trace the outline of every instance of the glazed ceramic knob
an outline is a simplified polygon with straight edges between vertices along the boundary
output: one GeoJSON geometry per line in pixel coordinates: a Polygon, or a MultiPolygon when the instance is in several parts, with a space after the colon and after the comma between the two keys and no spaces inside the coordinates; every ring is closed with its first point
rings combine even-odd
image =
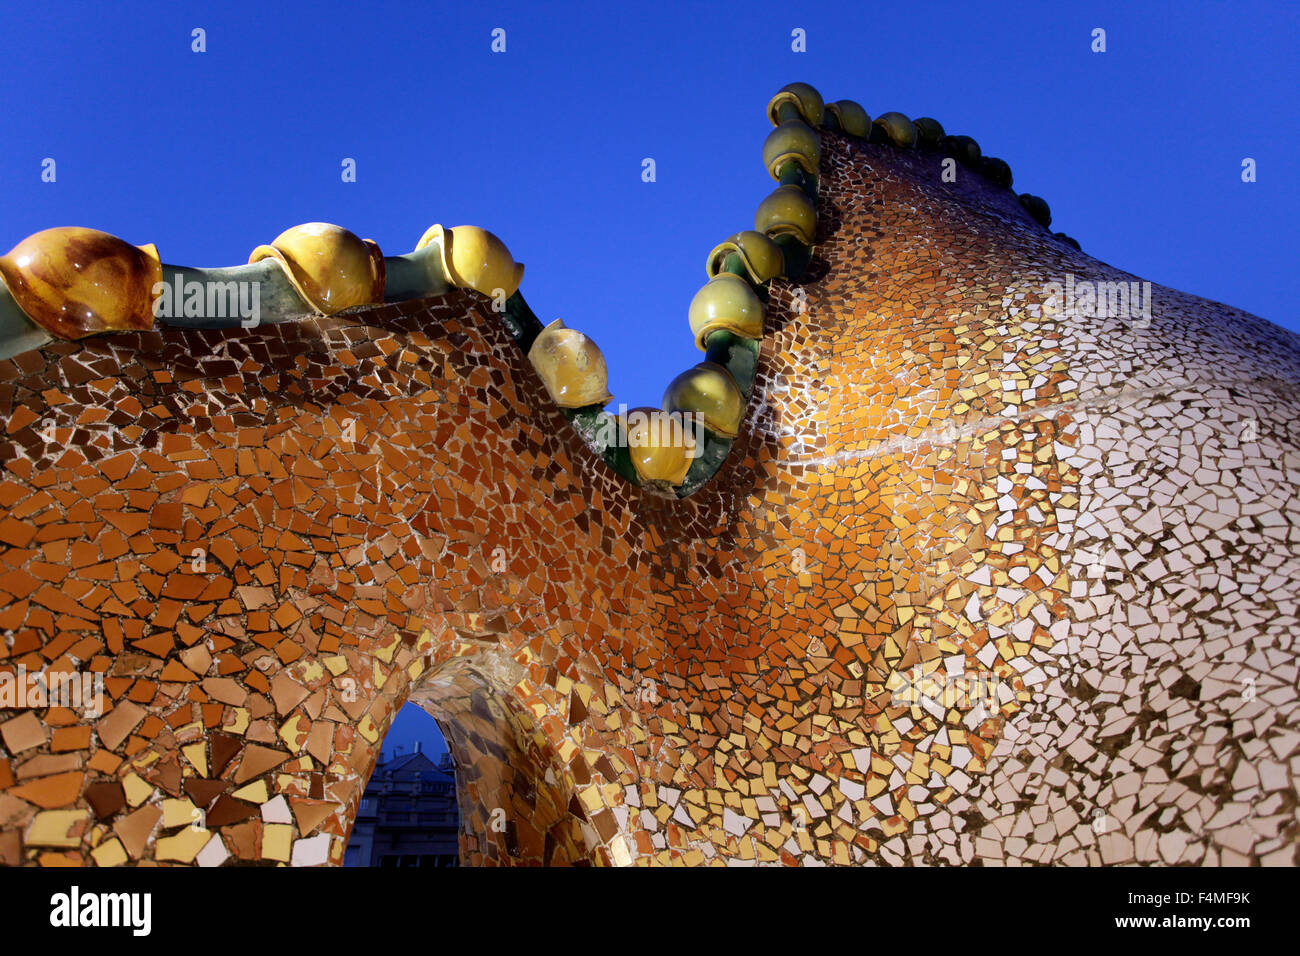
{"type": "Polygon", "coordinates": [[[755,229],[771,237],[787,235],[793,236],[805,245],[813,245],[816,229],[816,210],[811,200],[803,190],[793,185],[782,185],[761,202],[755,214],[755,229]]]}
{"type": "Polygon", "coordinates": [[[780,170],[786,163],[794,161],[808,174],[816,175],[819,169],[820,155],[820,140],[816,132],[805,123],[797,120],[792,120],[780,124],[769,133],[763,145],[763,161],[773,179],[780,180],[780,170]]]}
{"type": "Polygon", "coordinates": [[[849,100],[840,100],[825,105],[825,111],[835,116],[841,130],[848,135],[864,139],[869,137],[871,125],[871,118],[860,104],[849,100]]]}
{"type": "Polygon", "coordinates": [[[874,121],[873,125],[881,128],[894,145],[901,148],[911,148],[915,146],[917,141],[917,132],[912,122],[903,114],[891,111],[878,116],[874,121]]]}
{"type": "Polygon", "coordinates": [[[105,232],[81,227],[58,227],[37,232],[22,241],[0,260],[0,277],[25,315],[56,338],[72,340],[103,332],[150,329],[154,324],[153,306],[154,286],[162,280],[162,266],[154,245],[135,246],[105,232]]]}
{"type": "Polygon", "coordinates": [[[1019,196],[1019,200],[1022,206],[1032,218],[1045,228],[1050,227],[1052,219],[1049,205],[1040,197],[1025,193],[1019,196]]]}
{"type": "Polygon", "coordinates": [[[943,137],[940,148],[963,164],[972,167],[977,167],[981,158],[981,151],[979,145],[973,138],[963,135],[950,136],[943,137]]]}
{"type": "Polygon", "coordinates": [[[982,157],[979,164],[980,172],[992,183],[1003,188],[1010,188],[1013,181],[1011,169],[1005,161],[994,157],[982,157]]]}
{"type": "Polygon", "coordinates": [[[633,409],[620,418],[621,431],[626,441],[632,463],[637,475],[644,484],[678,486],[682,484],[693,460],[698,454],[694,431],[687,427],[680,416],[671,414],[660,409],[644,407],[633,409]]]}
{"type": "Polygon", "coordinates": [[[714,248],[706,259],[706,274],[711,277],[719,274],[728,255],[732,253],[738,254],[752,282],[756,285],[761,285],[784,273],[784,255],[780,246],[767,236],[754,230],[747,230],[736,234],[714,248]]]}
{"type": "Polygon", "coordinates": [[[743,395],[729,371],[721,365],[705,361],[678,375],[670,384],[663,395],[662,406],[665,411],[700,416],[708,428],[727,439],[737,437],[745,405],[743,395]]]}
{"type": "Polygon", "coordinates": [[[779,109],[782,104],[789,103],[795,106],[806,123],[815,128],[821,126],[824,118],[824,102],[819,92],[809,84],[797,82],[785,85],[772,99],[768,105],[769,118],[774,126],[780,125],[779,109]]]}
{"type": "Polygon", "coordinates": [[[556,404],[563,408],[579,408],[595,405],[603,406],[613,399],[607,389],[607,369],[603,356],[594,341],[581,332],[567,328],[561,319],[556,319],[538,334],[529,351],[528,357],[556,404]]]}
{"type": "Polygon", "coordinates": [[[385,268],[382,253],[373,241],[361,239],[348,230],[333,224],[314,222],[296,226],[284,231],[269,245],[257,246],[249,256],[249,264],[271,257],[277,261],[302,299],[319,313],[329,315],[357,306],[382,302],[384,298],[385,268]]]}
{"type": "Polygon", "coordinates": [[[525,266],[515,262],[506,245],[492,233],[476,226],[458,226],[448,229],[436,224],[425,232],[416,247],[417,251],[431,244],[436,244],[440,251],[444,272],[453,286],[472,289],[486,295],[495,297],[499,292],[507,299],[516,292],[522,280],[525,266]]]}
{"type": "Polygon", "coordinates": [[[945,134],[943,126],[935,119],[928,117],[922,117],[912,121],[916,131],[918,143],[929,148],[934,148],[938,146],[945,134]]]}
{"type": "Polygon", "coordinates": [[[725,330],[748,339],[761,339],[763,334],[763,306],[747,280],[730,273],[718,273],[694,295],[688,311],[688,320],[698,348],[704,352],[708,336],[717,330],[725,330]]]}

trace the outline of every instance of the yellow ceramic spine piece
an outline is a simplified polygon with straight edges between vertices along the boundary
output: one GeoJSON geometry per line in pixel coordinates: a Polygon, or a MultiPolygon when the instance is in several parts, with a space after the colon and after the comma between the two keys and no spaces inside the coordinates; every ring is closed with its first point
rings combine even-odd
{"type": "Polygon", "coordinates": [[[913,125],[916,131],[918,143],[932,148],[937,147],[946,134],[942,125],[935,119],[928,117],[921,117],[913,120],[913,125]]]}
{"type": "Polygon", "coordinates": [[[759,340],[763,334],[763,306],[748,282],[739,276],[729,273],[719,273],[707,282],[694,296],[688,310],[688,320],[698,348],[704,352],[708,336],[717,330],[726,330],[744,338],[759,340]]]}
{"type": "Polygon", "coordinates": [[[784,254],[780,246],[765,234],[752,230],[745,230],[731,237],[712,249],[706,261],[706,274],[711,278],[721,272],[727,256],[733,252],[739,255],[753,284],[759,286],[784,273],[784,254]]]}
{"type": "Polygon", "coordinates": [[[822,125],[824,118],[824,102],[819,92],[809,84],[797,82],[785,85],[772,99],[768,105],[768,116],[774,126],[780,125],[779,108],[784,103],[790,103],[794,105],[807,124],[815,128],[822,125]]]}
{"type": "Polygon", "coordinates": [[[330,315],[358,306],[382,302],[384,298],[385,268],[382,253],[373,241],[361,239],[348,230],[333,224],[314,222],[295,226],[281,233],[271,244],[256,247],[250,255],[249,264],[271,257],[278,262],[303,300],[321,314],[330,315]]]}
{"type": "Polygon", "coordinates": [[[561,319],[556,319],[538,334],[528,353],[529,361],[537,371],[553,400],[562,408],[581,408],[593,405],[603,406],[613,399],[607,389],[607,368],[602,354],[594,341],[579,331],[567,328],[561,319]]]}
{"type": "Polygon", "coordinates": [[[736,438],[744,414],[745,402],[739,387],[726,367],[712,362],[703,362],[680,374],[670,383],[663,397],[662,404],[664,411],[701,417],[708,428],[726,438],[736,438]]]}
{"type": "Polygon", "coordinates": [[[850,100],[841,100],[826,105],[825,111],[835,116],[843,132],[854,137],[865,139],[869,137],[872,123],[871,118],[860,104],[850,100]]]}
{"type": "Polygon", "coordinates": [[[80,227],[58,227],[37,232],[18,244],[0,260],[0,276],[22,313],[55,337],[72,340],[103,332],[150,329],[153,325],[153,289],[162,279],[162,268],[156,247],[151,244],[136,246],[106,232],[80,227]]]}
{"type": "Polygon", "coordinates": [[[773,179],[780,180],[780,170],[789,162],[794,161],[808,174],[817,175],[819,171],[820,153],[820,141],[816,132],[804,122],[792,120],[780,124],[768,134],[763,146],[763,161],[773,179]]]}
{"type": "Polygon", "coordinates": [[[448,229],[436,224],[426,231],[416,246],[417,251],[431,244],[436,244],[439,250],[444,272],[450,282],[456,287],[472,289],[488,296],[508,298],[516,292],[522,281],[525,266],[515,262],[504,242],[491,232],[476,226],[458,226],[448,229]]]}
{"type": "Polygon", "coordinates": [[[880,126],[894,145],[903,148],[911,148],[915,146],[917,141],[917,132],[910,119],[900,113],[891,111],[878,116],[875,120],[873,125],[880,126]]]}
{"type": "Polygon", "coordinates": [[[626,442],[634,469],[641,482],[652,487],[659,485],[680,486],[684,480],[692,462],[698,454],[692,430],[685,427],[681,417],[655,408],[644,407],[631,410],[619,418],[620,431],[626,442]]]}
{"type": "Polygon", "coordinates": [[[779,187],[761,202],[755,214],[755,229],[771,237],[790,235],[805,245],[813,245],[816,229],[816,210],[811,200],[803,190],[793,185],[784,185],[779,187]]]}

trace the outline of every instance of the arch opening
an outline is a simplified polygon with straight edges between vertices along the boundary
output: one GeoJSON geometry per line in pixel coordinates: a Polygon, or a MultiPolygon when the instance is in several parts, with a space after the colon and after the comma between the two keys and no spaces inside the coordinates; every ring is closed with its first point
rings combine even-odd
{"type": "Polygon", "coordinates": [[[360,800],[344,857],[344,867],[454,867],[459,865],[459,821],[454,766],[438,723],[420,707],[407,703],[395,715],[388,734],[382,742],[379,759],[360,800]]]}
{"type": "Polygon", "coordinates": [[[512,690],[503,691],[475,658],[452,658],[409,684],[405,698],[395,705],[380,737],[364,791],[351,810],[349,853],[355,845],[358,861],[368,850],[373,858],[378,849],[379,865],[444,865],[418,862],[419,856],[445,857],[435,838],[425,841],[431,852],[389,852],[388,856],[415,856],[418,861],[383,864],[384,847],[367,841],[367,831],[383,831],[384,803],[378,799],[385,790],[402,802],[392,812],[414,814],[419,828],[420,814],[456,813],[457,824],[456,866],[576,866],[590,865],[592,849],[601,840],[576,790],[584,782],[575,767],[586,767],[580,754],[567,755],[569,760],[551,745],[551,736],[512,690]],[[421,709],[436,722],[449,755],[444,769],[425,754],[423,761],[412,761],[410,754],[384,760],[381,748],[402,710],[421,709]],[[414,802],[413,781],[402,782],[401,764],[430,763],[427,785],[436,786],[444,776],[455,790],[445,800],[427,799],[424,812],[414,802]]]}

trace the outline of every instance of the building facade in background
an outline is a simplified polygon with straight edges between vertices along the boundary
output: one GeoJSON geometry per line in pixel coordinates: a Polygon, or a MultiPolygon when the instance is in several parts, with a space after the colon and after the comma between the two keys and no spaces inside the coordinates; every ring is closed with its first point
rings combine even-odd
{"type": "Polygon", "coordinates": [[[458,837],[460,825],[455,788],[454,768],[449,755],[445,753],[436,765],[417,745],[414,753],[396,756],[377,765],[363,796],[344,859],[344,866],[433,866],[448,867],[458,865],[459,855],[458,837]]]}

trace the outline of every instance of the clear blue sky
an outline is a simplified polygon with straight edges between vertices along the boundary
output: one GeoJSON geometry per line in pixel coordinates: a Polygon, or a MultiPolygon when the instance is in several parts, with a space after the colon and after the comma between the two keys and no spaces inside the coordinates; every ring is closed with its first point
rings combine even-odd
{"type": "Polygon", "coordinates": [[[437,723],[427,712],[413,704],[407,704],[400,709],[382,743],[383,759],[390,759],[397,754],[398,747],[402,755],[411,753],[417,740],[421,742],[423,751],[436,763],[441,754],[445,753],[448,749],[437,723]]]}
{"type": "Polygon", "coordinates": [[[698,359],[686,323],[687,305],[704,278],[703,259],[714,243],[751,224],[753,209],[771,187],[760,160],[766,98],[789,80],[811,81],[827,99],[856,98],[873,116],[890,109],[934,117],[1011,163],[1018,189],[1047,197],[1057,228],[1077,237],[1087,252],[1144,277],[1238,306],[1300,330],[1300,269],[1296,268],[1299,3],[778,3],[753,0],[744,4],[358,3],[8,3],[0,15],[0,60],[6,105],[0,153],[0,248],[53,225],[87,225],[159,247],[165,262],[202,266],[241,264],[253,248],[300,221],[329,220],[377,241],[389,255],[408,251],[431,223],[481,225],[498,233],[527,268],[522,290],[543,322],[558,317],[594,336],[607,356],[615,401],[656,405],[668,380],[698,359]],[[1241,159],[1257,159],[1258,183],[1240,182],[1241,159]],[[1092,28],[1107,29],[1108,53],[1090,52],[1092,28]],[[357,159],[358,182],[341,182],[342,158],[357,159]],[[207,30],[207,53],[190,52],[193,27],[207,30]],[[57,160],[57,183],[39,181],[44,157],[57,160]],[[494,27],[507,30],[505,54],[489,51],[494,27]],[[791,52],[790,31],[806,30],[808,52],[791,52]],[[658,182],[640,181],[644,157],[656,159],[658,182]]]}

